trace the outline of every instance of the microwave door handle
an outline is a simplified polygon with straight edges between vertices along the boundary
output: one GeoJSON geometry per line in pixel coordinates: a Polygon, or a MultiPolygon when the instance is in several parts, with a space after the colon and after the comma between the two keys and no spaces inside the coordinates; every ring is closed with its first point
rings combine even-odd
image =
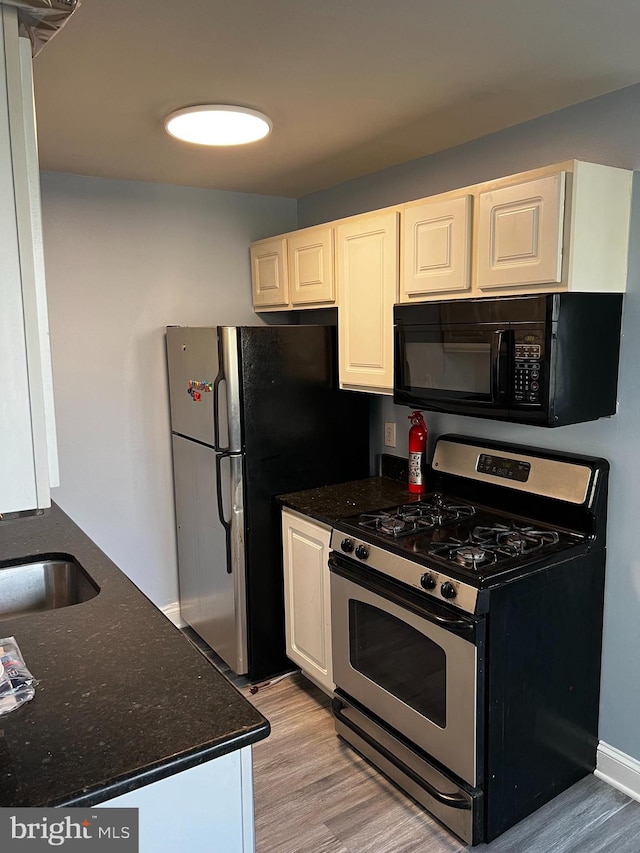
{"type": "Polygon", "coordinates": [[[507,346],[512,336],[512,332],[502,329],[495,332],[493,344],[494,348],[493,355],[492,402],[497,403],[506,403],[506,386],[509,357],[507,346]]]}

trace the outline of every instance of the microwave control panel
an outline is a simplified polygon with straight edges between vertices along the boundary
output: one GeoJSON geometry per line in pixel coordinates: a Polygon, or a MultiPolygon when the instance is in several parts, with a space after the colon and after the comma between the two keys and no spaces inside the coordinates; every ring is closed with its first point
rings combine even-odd
{"type": "Polygon", "coordinates": [[[541,382],[542,348],[541,344],[529,343],[515,343],[515,352],[513,386],[513,400],[517,403],[539,404],[541,399],[541,382]]]}

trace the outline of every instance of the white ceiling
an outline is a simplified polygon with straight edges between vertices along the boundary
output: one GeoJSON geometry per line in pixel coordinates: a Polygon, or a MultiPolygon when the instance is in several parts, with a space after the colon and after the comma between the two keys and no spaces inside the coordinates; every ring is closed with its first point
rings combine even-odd
{"type": "Polygon", "coordinates": [[[467,141],[572,104],[640,81],[640,2],[634,0],[301,0],[84,0],[71,19],[35,60],[36,104],[42,168],[79,174],[159,182],[297,197],[467,141]],[[205,148],[179,142],[166,134],[162,124],[166,113],[186,105],[211,102],[240,104],[264,111],[273,119],[273,133],[261,142],[232,149],[205,148]]]}

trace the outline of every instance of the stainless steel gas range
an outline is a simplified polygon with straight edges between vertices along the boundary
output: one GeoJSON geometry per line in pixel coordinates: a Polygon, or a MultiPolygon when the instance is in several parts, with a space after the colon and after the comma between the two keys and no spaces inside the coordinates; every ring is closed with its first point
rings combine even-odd
{"type": "Polygon", "coordinates": [[[332,534],[330,559],[335,722],[337,733],[468,844],[489,841],[594,769],[596,756],[604,580],[608,463],[602,459],[447,435],[435,445],[429,494],[336,523],[332,534]]]}

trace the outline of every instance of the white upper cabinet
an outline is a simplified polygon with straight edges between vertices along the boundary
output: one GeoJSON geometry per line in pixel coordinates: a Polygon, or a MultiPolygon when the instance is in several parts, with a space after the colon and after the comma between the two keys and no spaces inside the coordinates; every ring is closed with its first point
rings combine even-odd
{"type": "Polygon", "coordinates": [[[632,180],[633,173],[626,170],[579,161],[570,162],[499,180],[478,187],[479,195],[476,264],[473,287],[478,296],[551,291],[624,292],[626,288],[632,180]]]}
{"type": "Polygon", "coordinates": [[[570,161],[468,187],[458,191],[409,203],[403,209],[402,229],[403,251],[401,302],[409,302],[557,291],[623,292],[626,288],[632,180],[632,171],[579,161],[570,161]]]}
{"type": "Polygon", "coordinates": [[[510,287],[561,282],[562,275],[562,258],[565,188],[565,172],[543,178],[480,193],[479,198],[479,217],[477,283],[480,288],[510,287]]]}
{"type": "Polygon", "coordinates": [[[325,226],[305,229],[288,235],[288,264],[292,306],[329,304],[335,302],[334,247],[334,228],[325,226]]]}
{"type": "Polygon", "coordinates": [[[259,309],[263,307],[286,307],[289,302],[289,292],[287,246],[286,238],[279,237],[254,242],[250,248],[252,277],[253,299],[253,306],[259,309]]]}
{"type": "Polygon", "coordinates": [[[402,302],[421,301],[427,296],[437,293],[441,298],[446,294],[469,291],[471,287],[472,209],[473,198],[469,193],[456,197],[438,197],[405,205],[403,212],[402,284],[400,298],[402,302]]]}
{"type": "Polygon", "coordinates": [[[288,310],[336,305],[338,310],[339,371],[341,388],[391,395],[393,386],[393,304],[402,303],[561,291],[622,292],[626,290],[633,171],[572,160],[407,203],[401,208],[386,208],[254,243],[251,248],[254,305],[258,311],[288,310]]]}
{"type": "Polygon", "coordinates": [[[258,241],[251,245],[253,304],[257,311],[302,309],[328,306],[336,303],[334,240],[334,230],[332,226],[323,225],[304,229],[274,238],[258,241]]]}
{"type": "Polygon", "coordinates": [[[340,298],[338,314],[340,387],[391,394],[393,386],[393,306],[398,297],[399,257],[399,210],[387,209],[371,214],[351,218],[338,223],[336,230],[337,258],[337,275],[340,298]]]}
{"type": "Polygon", "coordinates": [[[0,513],[28,511],[50,506],[50,486],[59,485],[51,366],[43,255],[39,179],[32,82],[31,47],[28,39],[18,37],[16,8],[0,4],[0,400],[0,513]]]}

